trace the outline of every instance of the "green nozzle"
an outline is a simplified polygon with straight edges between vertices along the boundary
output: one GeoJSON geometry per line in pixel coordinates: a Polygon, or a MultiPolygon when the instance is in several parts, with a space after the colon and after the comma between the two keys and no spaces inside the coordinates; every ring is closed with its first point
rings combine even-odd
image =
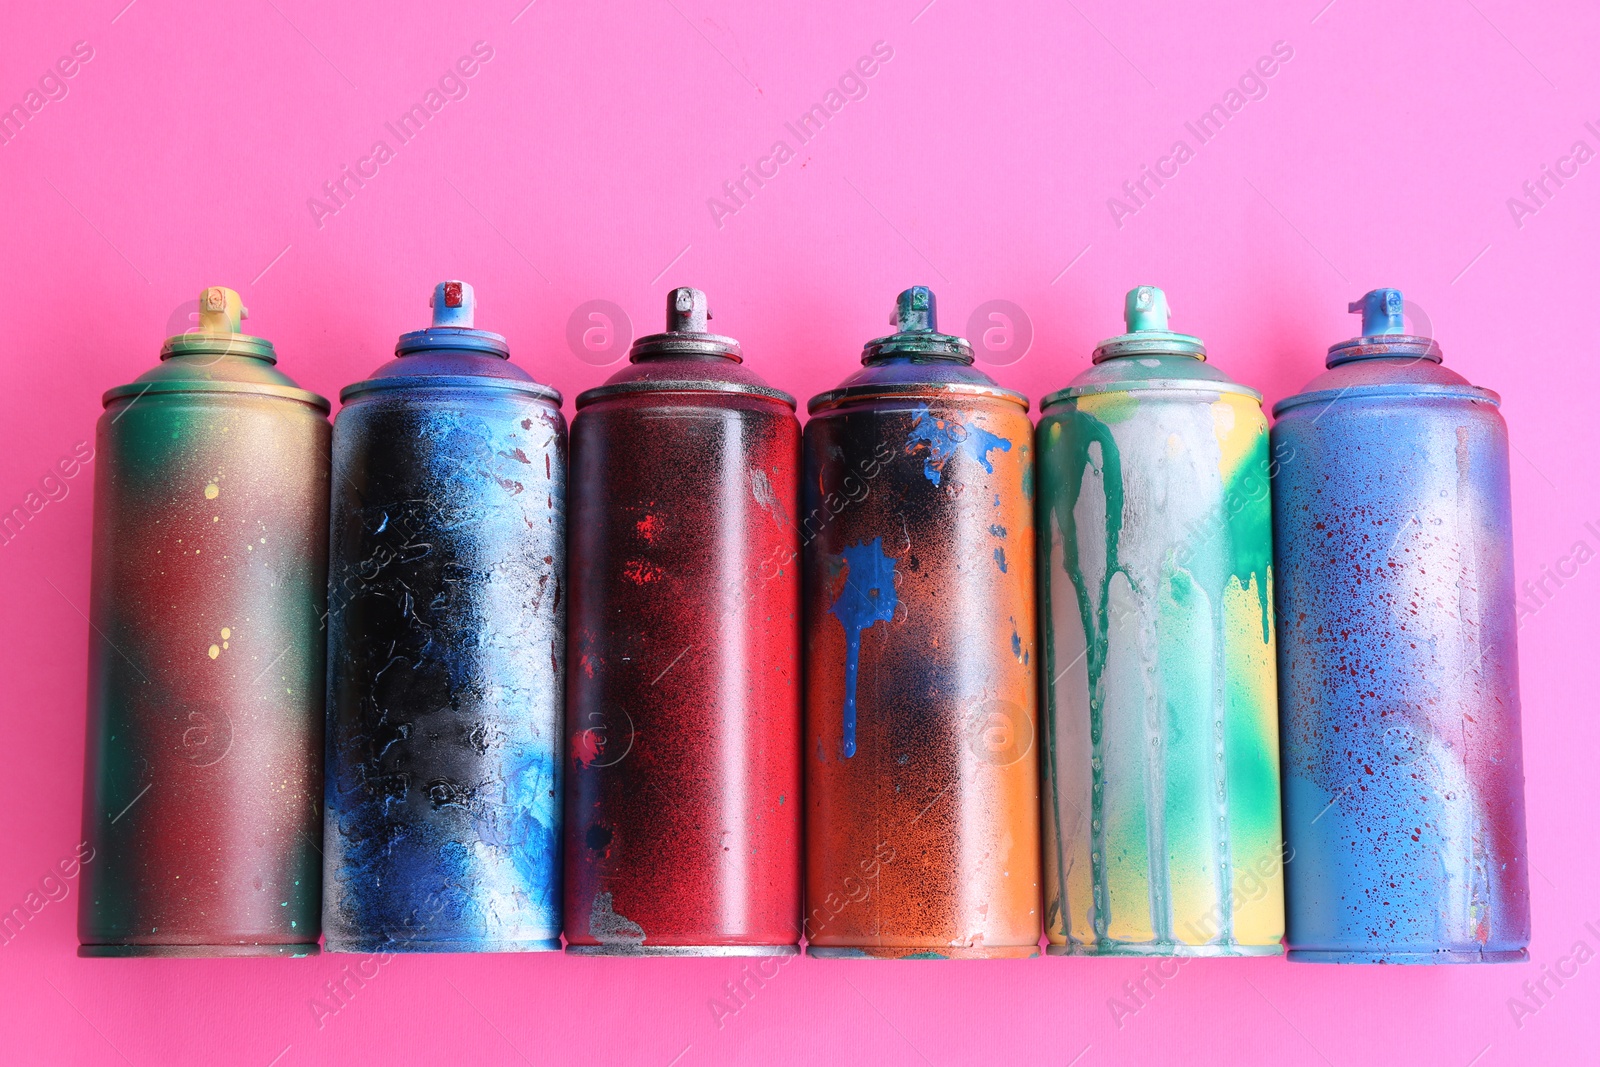
{"type": "Polygon", "coordinates": [[[1164,291],[1158,287],[1141,285],[1129,290],[1125,300],[1125,322],[1128,333],[1144,331],[1165,331],[1169,330],[1170,309],[1164,291]]]}
{"type": "Polygon", "coordinates": [[[937,333],[935,296],[926,286],[913,286],[900,293],[897,298],[895,314],[891,322],[899,333],[922,332],[937,333]]]}

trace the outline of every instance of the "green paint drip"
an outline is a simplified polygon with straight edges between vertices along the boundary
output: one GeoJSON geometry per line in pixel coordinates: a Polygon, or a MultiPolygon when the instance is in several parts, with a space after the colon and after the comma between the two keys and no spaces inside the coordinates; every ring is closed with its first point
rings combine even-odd
{"type": "MultiPolygon", "coordinates": [[[[1055,456],[1059,476],[1048,479],[1044,501],[1048,512],[1054,515],[1064,543],[1063,565],[1076,593],[1085,638],[1091,721],[1090,736],[1094,762],[1091,793],[1091,857],[1096,899],[1094,913],[1095,939],[1104,941],[1109,923],[1109,889],[1105,854],[1104,777],[1102,759],[1104,691],[1103,680],[1109,646],[1109,590],[1116,566],[1124,500],[1120,453],[1109,426],[1073,405],[1059,416],[1046,420],[1049,431],[1060,425],[1060,444],[1048,442],[1045,426],[1040,429],[1047,453],[1055,456]],[[1084,475],[1093,463],[1092,446],[1098,443],[1105,500],[1105,569],[1097,588],[1092,589],[1077,560],[1078,533],[1074,510],[1082,492],[1084,475]]],[[[1062,916],[1068,915],[1066,874],[1058,847],[1062,916]]],[[[1048,648],[1056,647],[1048,607],[1044,614],[1048,648]]],[[[1055,685],[1048,688],[1051,721],[1055,718],[1055,685]]],[[[1051,747],[1052,785],[1057,781],[1053,735],[1051,747]]],[[[1051,663],[1051,679],[1057,670],[1051,663]]]]}
{"type": "Polygon", "coordinates": [[[1265,643],[1271,640],[1272,625],[1269,580],[1272,557],[1271,510],[1269,496],[1268,436],[1264,431],[1257,436],[1246,461],[1241,464],[1225,487],[1224,500],[1230,503],[1225,509],[1229,540],[1231,572],[1246,590],[1255,581],[1261,610],[1262,638],[1265,643]]]}

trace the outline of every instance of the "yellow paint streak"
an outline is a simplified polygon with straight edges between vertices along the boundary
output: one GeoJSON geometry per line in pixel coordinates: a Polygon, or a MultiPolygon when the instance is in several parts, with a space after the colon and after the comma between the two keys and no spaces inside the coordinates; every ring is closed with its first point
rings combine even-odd
{"type": "Polygon", "coordinates": [[[1129,392],[1110,392],[1085,395],[1074,398],[1074,402],[1078,410],[1108,424],[1120,421],[1132,415],[1138,406],[1138,400],[1129,392]]]}
{"type": "Polygon", "coordinates": [[[1267,425],[1258,403],[1252,398],[1238,394],[1225,394],[1210,405],[1213,418],[1213,428],[1220,450],[1220,473],[1225,483],[1232,478],[1255,448],[1259,438],[1267,435],[1267,425]]]}
{"type": "MultiPolygon", "coordinates": [[[[1260,592],[1254,579],[1245,587],[1233,576],[1224,592],[1223,609],[1226,649],[1227,711],[1234,748],[1229,755],[1232,880],[1234,898],[1238,903],[1233,920],[1234,940],[1245,945],[1277,945],[1283,934],[1285,925],[1282,871],[1283,844],[1279,809],[1279,749],[1275,639],[1262,640],[1260,592]],[[1237,743],[1241,737],[1249,739],[1242,752],[1237,743]]],[[[1269,570],[1267,595],[1273,594],[1269,570]]]]}

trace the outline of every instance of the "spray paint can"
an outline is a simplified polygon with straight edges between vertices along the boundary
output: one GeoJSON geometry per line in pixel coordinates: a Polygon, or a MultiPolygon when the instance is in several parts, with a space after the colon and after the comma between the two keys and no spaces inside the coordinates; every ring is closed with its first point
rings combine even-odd
{"type": "Polygon", "coordinates": [[[1049,709],[1046,724],[1046,929],[1052,954],[1226,956],[1277,954],[1283,930],[1282,849],[1271,565],[1271,519],[1268,432],[1258,395],[1208,364],[1199,338],[1169,331],[1166,295],[1143,285],[1126,295],[1127,333],[1101,343],[1088,370],[1045,400],[1039,431],[1041,587],[1049,709]]]}
{"type": "Polygon", "coordinates": [[[475,328],[473,287],[451,280],[434,287],[432,327],[401,335],[392,361],[345,391],[334,427],[329,600],[324,927],[328,951],[528,951],[560,948],[560,785],[563,709],[566,435],[559,394],[511,362],[504,336],[475,328]]]}
{"type": "Polygon", "coordinates": [[[1526,960],[1530,931],[1509,489],[1509,442],[1497,395],[1442,367],[1440,347],[1430,338],[1405,333],[1402,293],[1379,288],[1349,309],[1362,312],[1362,336],[1330,347],[1326,372],[1274,408],[1275,498],[1286,833],[1295,858],[1288,870],[1288,957],[1299,961],[1418,963],[1492,962],[1526,960]]]}
{"type": "Polygon", "coordinates": [[[571,516],[565,932],[571,952],[593,955],[793,955],[800,925],[800,722],[798,534],[793,521],[798,499],[799,429],[792,400],[743,367],[737,341],[708,332],[706,297],[698,289],[680,288],[667,295],[667,331],[636,340],[626,369],[578,397],[573,429],[571,516]]]}
{"type": "Polygon", "coordinates": [[[807,938],[815,957],[975,958],[1037,955],[1039,883],[1032,429],[1025,399],[975,369],[967,340],[938,332],[934,295],[920,285],[899,294],[892,334],[867,343],[861,371],[811,401],[804,437],[806,470],[802,526],[806,577],[807,938]]]}
{"type": "Polygon", "coordinates": [[[130,384],[108,390],[98,423],[84,824],[94,860],[85,864],[79,918],[80,956],[226,956],[315,954],[319,935],[322,736],[329,446],[328,403],[277,371],[271,342],[239,332],[245,310],[236,291],[214,286],[200,296],[199,330],[167,339],[158,366],[130,384]]]}

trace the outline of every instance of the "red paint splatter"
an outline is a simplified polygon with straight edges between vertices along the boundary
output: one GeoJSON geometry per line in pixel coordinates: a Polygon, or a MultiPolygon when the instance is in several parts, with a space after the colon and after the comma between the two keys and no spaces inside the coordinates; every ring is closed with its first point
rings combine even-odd
{"type": "Polygon", "coordinates": [[[648,543],[654,543],[662,528],[662,523],[658,515],[651,514],[636,523],[636,529],[639,535],[648,543]]]}
{"type": "Polygon", "coordinates": [[[587,767],[595,761],[603,752],[603,742],[597,733],[591,729],[585,729],[574,735],[571,744],[571,750],[575,758],[581,767],[587,767]]]}
{"type": "Polygon", "coordinates": [[[663,572],[661,568],[640,560],[633,560],[626,564],[623,572],[625,577],[637,585],[642,585],[657,581],[662,577],[663,572]]]}

